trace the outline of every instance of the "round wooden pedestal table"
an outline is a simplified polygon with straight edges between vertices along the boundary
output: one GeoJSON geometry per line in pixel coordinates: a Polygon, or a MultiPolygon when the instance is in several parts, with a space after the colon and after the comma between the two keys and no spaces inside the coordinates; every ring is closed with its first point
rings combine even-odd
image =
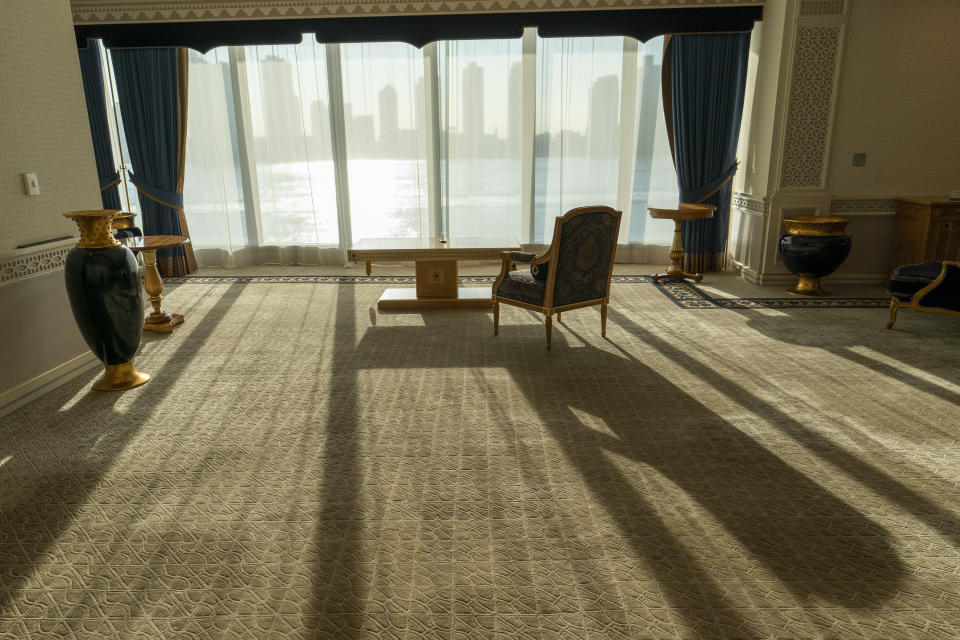
{"type": "Polygon", "coordinates": [[[658,219],[674,219],[675,227],[672,245],[669,254],[671,262],[665,273],[651,275],[653,282],[658,282],[662,279],[667,278],[683,279],[688,277],[696,282],[702,281],[702,273],[693,274],[683,271],[682,264],[683,255],[682,236],[682,223],[687,220],[707,219],[712,217],[716,207],[711,205],[681,203],[673,208],[663,208],[647,207],[651,217],[658,219]]]}
{"type": "Polygon", "coordinates": [[[145,318],[144,329],[158,333],[170,333],[176,325],[181,323],[185,320],[181,314],[171,314],[161,310],[163,284],[156,263],[156,251],[181,246],[191,241],[187,236],[162,235],[123,238],[117,240],[132,251],[142,253],[145,269],[145,279],[144,286],[154,310],[145,318]]]}

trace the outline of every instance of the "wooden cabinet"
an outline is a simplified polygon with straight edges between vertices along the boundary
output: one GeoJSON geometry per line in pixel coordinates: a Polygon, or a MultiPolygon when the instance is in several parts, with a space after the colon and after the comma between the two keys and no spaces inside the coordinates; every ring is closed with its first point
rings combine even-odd
{"type": "Polygon", "coordinates": [[[913,197],[896,197],[897,206],[896,227],[891,256],[890,273],[898,266],[918,263],[930,260],[960,260],[960,202],[933,198],[913,197]]]}

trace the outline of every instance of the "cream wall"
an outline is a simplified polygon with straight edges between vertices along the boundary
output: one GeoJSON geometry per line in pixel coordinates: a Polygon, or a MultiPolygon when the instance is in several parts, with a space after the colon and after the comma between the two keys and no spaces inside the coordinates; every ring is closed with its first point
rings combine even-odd
{"type": "Polygon", "coordinates": [[[733,268],[755,283],[780,285],[793,279],[779,259],[777,245],[783,217],[790,215],[839,215],[853,219],[847,230],[853,237],[853,251],[831,280],[882,283],[890,272],[890,252],[895,226],[895,195],[945,195],[960,187],[960,112],[956,103],[960,92],[960,40],[954,27],[960,23],[960,0],[768,0],[754,51],[758,53],[756,80],[749,99],[740,151],[742,177],[736,183],[728,257],[733,268]],[[866,167],[852,167],[852,154],[867,153],[866,167]]]}
{"type": "Polygon", "coordinates": [[[64,252],[64,243],[37,250],[15,251],[18,244],[66,235],[77,235],[75,225],[61,215],[65,210],[101,208],[96,171],[68,0],[3,0],[0,24],[0,264],[3,268],[0,300],[0,415],[14,405],[25,386],[40,378],[53,379],[75,369],[89,352],[74,323],[63,284],[63,271],[35,258],[38,252],[64,252]],[[20,172],[37,172],[41,193],[37,196],[24,196],[20,172]]]}
{"type": "Polygon", "coordinates": [[[951,190],[960,189],[960,15],[960,0],[848,0],[848,15],[839,83],[832,149],[830,154],[827,188],[835,196],[890,197],[896,195],[919,194],[948,195],[951,190]],[[867,166],[852,167],[852,153],[866,152],[867,166]]]}

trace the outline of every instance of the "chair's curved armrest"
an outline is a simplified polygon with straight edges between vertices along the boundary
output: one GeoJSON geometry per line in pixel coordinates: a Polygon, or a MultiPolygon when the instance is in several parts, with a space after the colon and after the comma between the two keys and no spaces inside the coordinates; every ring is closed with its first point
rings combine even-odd
{"type": "Polygon", "coordinates": [[[535,259],[537,254],[531,253],[515,251],[501,252],[501,259],[505,261],[508,260],[515,262],[524,262],[528,263],[535,259]]]}

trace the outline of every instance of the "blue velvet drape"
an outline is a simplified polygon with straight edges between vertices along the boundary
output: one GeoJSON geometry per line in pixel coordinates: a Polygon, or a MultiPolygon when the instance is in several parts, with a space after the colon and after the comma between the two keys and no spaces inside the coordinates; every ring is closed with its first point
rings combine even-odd
{"type": "MultiPolygon", "coordinates": [[[[183,180],[186,122],[186,66],[180,50],[170,48],[113,50],[112,57],[122,118],[133,171],[129,178],[138,189],[144,235],[189,235],[183,213],[183,180]]],[[[157,252],[157,265],[163,275],[181,275],[197,270],[191,246],[157,252]]]]}
{"type": "Polygon", "coordinates": [[[690,272],[716,271],[723,268],[728,230],[732,186],[730,180],[737,167],[736,153],[743,107],[750,38],[749,33],[678,35],[671,38],[667,52],[669,71],[669,100],[671,107],[667,118],[672,118],[672,143],[681,201],[716,205],[714,218],[685,222],[683,226],[684,270],[690,272]]]}
{"type": "Polygon", "coordinates": [[[79,57],[86,104],[93,145],[103,207],[107,209],[122,210],[118,188],[120,178],[115,166],[111,143],[101,64],[101,53],[99,41],[90,41],[87,48],[79,51],[79,57]]]}

